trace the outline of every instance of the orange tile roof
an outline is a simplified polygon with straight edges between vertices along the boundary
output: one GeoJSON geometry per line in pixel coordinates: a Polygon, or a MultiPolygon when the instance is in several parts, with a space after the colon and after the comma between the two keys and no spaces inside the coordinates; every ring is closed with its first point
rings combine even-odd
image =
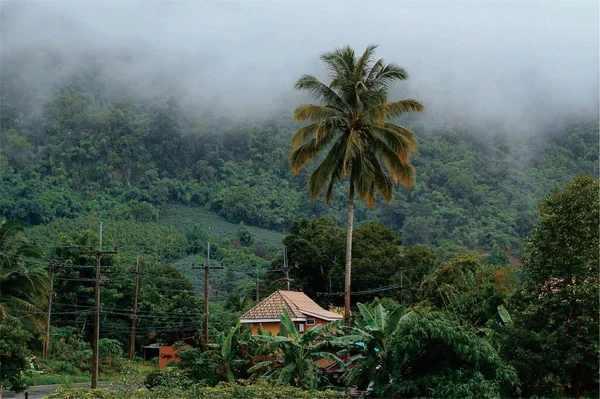
{"type": "Polygon", "coordinates": [[[342,319],[341,315],[325,310],[302,292],[288,291],[276,291],[240,317],[240,320],[248,322],[252,320],[278,319],[281,314],[282,305],[287,309],[292,319],[300,319],[304,320],[308,317],[318,317],[329,321],[342,319]]]}

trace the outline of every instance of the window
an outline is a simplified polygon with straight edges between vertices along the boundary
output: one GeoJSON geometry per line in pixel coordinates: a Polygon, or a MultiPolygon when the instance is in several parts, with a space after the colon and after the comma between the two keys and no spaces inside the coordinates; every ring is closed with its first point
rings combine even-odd
{"type": "Polygon", "coordinates": [[[306,324],[309,325],[315,325],[315,319],[307,319],[306,324]]]}
{"type": "Polygon", "coordinates": [[[304,324],[300,323],[298,324],[297,325],[297,330],[300,332],[304,332],[304,324]]]}

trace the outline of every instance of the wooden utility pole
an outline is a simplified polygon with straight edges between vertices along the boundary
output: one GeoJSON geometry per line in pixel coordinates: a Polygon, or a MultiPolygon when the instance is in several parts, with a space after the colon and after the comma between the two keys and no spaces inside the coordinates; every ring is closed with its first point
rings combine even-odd
{"type": "Polygon", "coordinates": [[[50,331],[51,313],[53,297],[54,296],[53,287],[54,273],[55,267],[58,262],[55,258],[50,261],[48,272],[50,285],[49,288],[48,304],[47,317],[45,331],[45,340],[43,348],[43,359],[47,359],[50,343],[50,331]]]}
{"type": "Polygon", "coordinates": [[[132,316],[131,333],[129,353],[129,357],[132,362],[135,358],[135,351],[136,329],[136,323],[137,311],[139,288],[139,280],[140,276],[139,267],[139,253],[137,256],[136,267],[135,271],[131,271],[131,273],[135,274],[135,278],[134,299],[132,316]]]}
{"type": "Polygon", "coordinates": [[[404,289],[403,284],[403,268],[401,268],[400,273],[400,283],[401,287],[400,296],[400,304],[403,305],[403,293],[404,289]]]}
{"type": "MultiPolygon", "coordinates": [[[[279,269],[274,270],[277,271],[282,272],[286,275],[285,276],[284,278],[278,280],[278,281],[283,280],[286,282],[286,286],[288,291],[290,290],[290,282],[294,280],[289,277],[292,267],[290,267],[288,263],[287,252],[287,248],[288,247],[284,246],[283,253],[283,266],[279,269]]],[[[298,268],[298,266],[297,261],[293,267],[298,268]]]]}
{"type": "Polygon", "coordinates": [[[192,265],[192,269],[204,269],[204,315],[203,336],[203,340],[204,350],[208,350],[208,344],[209,328],[209,294],[210,290],[209,283],[209,271],[212,269],[223,269],[223,263],[218,266],[210,266],[210,243],[208,243],[207,255],[207,259],[202,267],[197,267],[194,265],[192,265]]]}
{"type": "Polygon", "coordinates": [[[256,271],[256,301],[258,304],[259,298],[259,268],[257,264],[256,271]]]}
{"type": "Polygon", "coordinates": [[[118,251],[102,251],[103,225],[101,221],[100,225],[99,238],[99,247],[95,254],[96,265],[95,272],[95,305],[94,328],[93,346],[92,365],[92,374],[91,389],[97,388],[99,369],[99,345],[100,323],[100,290],[101,268],[101,260],[103,255],[116,254],[118,251]]]}

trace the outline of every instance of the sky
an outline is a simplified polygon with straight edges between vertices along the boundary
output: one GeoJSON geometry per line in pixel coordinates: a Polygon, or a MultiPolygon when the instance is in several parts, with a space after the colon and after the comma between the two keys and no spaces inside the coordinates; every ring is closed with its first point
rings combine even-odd
{"type": "Polygon", "coordinates": [[[304,72],[326,79],[319,55],[348,44],[360,53],[370,43],[378,44],[377,56],[406,68],[411,78],[390,90],[391,99],[414,98],[422,101],[427,111],[424,117],[439,120],[462,120],[498,126],[507,131],[537,131],[559,118],[583,115],[597,115],[599,87],[599,10],[597,1],[419,1],[242,1],[81,1],[76,2],[60,1],[26,2],[1,1],[0,68],[15,60],[26,60],[19,71],[34,88],[42,88],[58,77],[67,75],[92,60],[103,65],[104,72],[115,89],[132,86],[141,95],[173,95],[196,109],[211,108],[233,118],[266,117],[276,113],[290,112],[295,104],[310,101],[305,95],[293,90],[293,84],[304,72]]]}

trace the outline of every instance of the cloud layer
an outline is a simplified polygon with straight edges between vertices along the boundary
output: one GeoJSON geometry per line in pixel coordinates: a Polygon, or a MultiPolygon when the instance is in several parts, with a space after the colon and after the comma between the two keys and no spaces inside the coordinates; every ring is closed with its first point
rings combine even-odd
{"type": "Polygon", "coordinates": [[[466,120],[498,126],[507,131],[532,131],[563,117],[585,115],[597,116],[599,75],[598,2],[472,2],[332,1],[258,2],[240,1],[149,2],[68,1],[52,2],[2,2],[2,68],[19,63],[19,71],[35,91],[85,66],[99,64],[116,94],[120,88],[131,87],[143,95],[173,94],[189,105],[202,108],[213,108],[232,117],[262,117],[285,111],[307,98],[292,89],[294,81],[304,72],[324,76],[318,55],[347,44],[360,51],[369,43],[379,43],[378,56],[402,65],[410,72],[410,79],[393,90],[394,97],[412,97],[420,100],[428,107],[425,118],[466,120]]]}

